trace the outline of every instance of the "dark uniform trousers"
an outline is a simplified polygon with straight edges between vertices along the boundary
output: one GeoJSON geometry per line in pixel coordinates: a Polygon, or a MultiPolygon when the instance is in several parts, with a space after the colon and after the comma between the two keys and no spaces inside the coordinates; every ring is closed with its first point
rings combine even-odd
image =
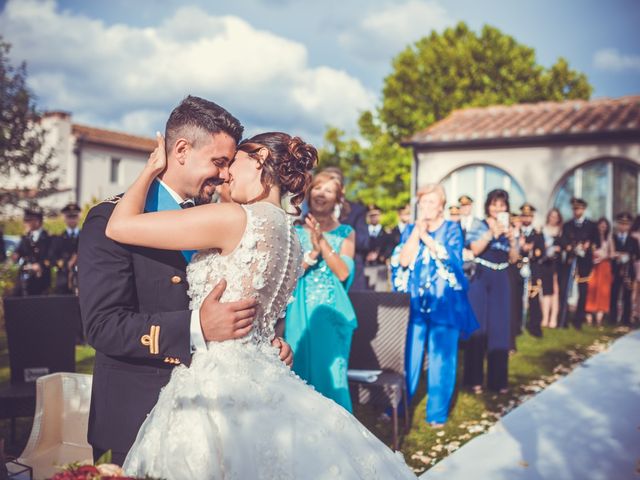
{"type": "Polygon", "coordinates": [[[62,235],[52,237],[50,252],[50,258],[51,264],[57,266],[57,272],[54,289],[55,294],[73,294],[72,286],[73,282],[72,276],[74,273],[70,270],[68,265],[73,256],[77,253],[78,247],[78,236],[75,236],[65,231],[62,235]]]}
{"type": "Polygon", "coordinates": [[[640,256],[640,248],[636,239],[627,233],[624,243],[616,233],[613,237],[615,251],[618,253],[626,253],[628,256],[627,262],[623,262],[619,259],[615,260],[612,265],[613,281],[611,290],[610,311],[609,323],[616,324],[618,320],[618,303],[621,293],[622,295],[623,310],[621,320],[624,325],[629,325],[631,321],[631,301],[635,272],[634,263],[640,256]]]}
{"type": "Polygon", "coordinates": [[[51,243],[51,236],[43,229],[35,242],[30,234],[22,237],[16,249],[20,265],[18,281],[14,290],[14,295],[19,296],[42,295],[47,293],[51,283],[49,255],[49,251],[51,243]],[[26,268],[26,264],[39,264],[41,271],[41,275],[37,275],[26,268]]]}
{"type": "Polygon", "coordinates": [[[91,210],[85,221],[79,244],[79,299],[86,338],[96,351],[89,421],[88,440],[92,446],[96,460],[105,451],[111,450],[113,463],[122,464],[144,420],[157,401],[160,390],[169,380],[172,368],[177,364],[190,364],[190,315],[185,274],[186,262],[182,253],[126,246],[106,238],[104,232],[117,199],[100,203],[91,210]]]}
{"type": "Polygon", "coordinates": [[[543,267],[542,263],[544,259],[545,247],[544,236],[535,230],[525,237],[525,243],[534,245],[528,255],[531,274],[528,284],[528,311],[527,330],[532,336],[539,337],[543,335],[541,324],[542,318],[542,311],[540,303],[540,299],[543,294],[542,290],[543,278],[543,267]]]}
{"type": "Polygon", "coordinates": [[[573,318],[573,324],[575,328],[580,329],[585,319],[585,311],[588,283],[593,267],[592,252],[598,237],[597,225],[586,218],[580,225],[574,220],[566,222],[563,227],[561,242],[565,259],[559,271],[560,309],[559,316],[560,326],[567,327],[568,307],[567,303],[569,291],[572,281],[577,282],[578,292],[578,302],[575,314],[573,318]],[[589,248],[585,249],[584,256],[576,256],[576,247],[582,242],[590,242],[589,248]],[[569,278],[571,266],[575,259],[575,265],[574,278],[569,278]]]}

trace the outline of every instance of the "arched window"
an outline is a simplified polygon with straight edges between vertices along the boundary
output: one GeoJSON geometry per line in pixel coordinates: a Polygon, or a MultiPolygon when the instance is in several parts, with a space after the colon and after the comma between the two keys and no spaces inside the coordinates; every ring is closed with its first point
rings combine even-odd
{"type": "Polygon", "coordinates": [[[587,216],[595,220],[603,216],[611,220],[620,212],[626,211],[634,215],[638,213],[639,199],[639,191],[638,187],[640,172],[640,167],[636,164],[627,160],[610,158],[598,160],[584,164],[571,171],[560,183],[556,190],[554,204],[561,212],[564,218],[568,219],[572,217],[570,198],[575,196],[586,200],[588,204],[587,216]]]}
{"type": "Polygon", "coordinates": [[[448,204],[452,205],[457,203],[457,199],[462,195],[468,195],[474,199],[474,215],[480,218],[484,218],[484,204],[487,193],[496,188],[504,189],[509,193],[511,209],[516,212],[525,200],[525,195],[523,190],[513,177],[503,170],[493,166],[480,164],[462,167],[448,175],[442,182],[447,195],[448,204]]]}

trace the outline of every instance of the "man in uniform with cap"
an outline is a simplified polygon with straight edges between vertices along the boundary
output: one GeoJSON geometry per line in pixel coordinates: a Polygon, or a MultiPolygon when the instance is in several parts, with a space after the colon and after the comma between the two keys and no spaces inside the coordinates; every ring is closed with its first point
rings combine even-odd
{"type": "Polygon", "coordinates": [[[470,196],[466,195],[461,195],[458,200],[459,208],[459,220],[464,234],[474,228],[473,224],[476,219],[473,215],[473,200],[470,196]]]}
{"type": "Polygon", "coordinates": [[[633,220],[631,214],[627,212],[623,212],[616,215],[616,226],[613,238],[614,251],[612,267],[613,279],[611,292],[610,317],[609,322],[613,324],[617,323],[618,319],[618,302],[621,291],[622,297],[623,309],[621,323],[625,325],[630,325],[631,319],[631,299],[635,275],[634,262],[640,258],[640,248],[636,239],[630,235],[630,227],[633,220]]]}
{"type": "Polygon", "coordinates": [[[18,280],[13,293],[17,296],[43,295],[47,293],[51,283],[50,272],[50,262],[48,257],[51,239],[47,231],[43,229],[43,213],[39,208],[33,207],[24,210],[24,221],[26,233],[21,239],[13,255],[13,259],[19,266],[18,280]]]}
{"type": "Polygon", "coordinates": [[[527,329],[532,336],[542,337],[542,329],[541,327],[542,315],[540,300],[542,293],[542,279],[540,265],[544,258],[545,246],[544,236],[533,227],[533,220],[536,209],[530,203],[524,203],[520,208],[521,212],[520,216],[521,222],[520,250],[523,261],[528,267],[523,265],[524,273],[521,269],[521,273],[527,274],[527,290],[528,308],[529,316],[527,324],[527,329]]]}
{"type": "Polygon", "coordinates": [[[65,231],[60,235],[52,237],[50,254],[51,264],[57,267],[57,273],[54,290],[55,294],[75,294],[77,285],[77,272],[76,265],[77,259],[78,241],[80,230],[78,226],[81,209],[77,203],[69,203],[60,211],[64,216],[64,220],[66,227],[65,231]]]}
{"type": "Polygon", "coordinates": [[[452,221],[460,223],[461,221],[461,214],[460,207],[456,205],[453,205],[449,207],[449,219],[452,221]]]}
{"type": "Polygon", "coordinates": [[[596,223],[586,218],[585,214],[587,205],[585,200],[573,197],[571,202],[574,218],[564,223],[561,239],[561,245],[563,249],[562,256],[563,260],[559,268],[559,289],[560,301],[559,326],[568,327],[567,317],[568,313],[568,298],[573,281],[577,282],[578,292],[578,302],[573,322],[575,328],[580,329],[585,319],[585,311],[588,283],[593,267],[593,250],[599,234],[596,223]]]}

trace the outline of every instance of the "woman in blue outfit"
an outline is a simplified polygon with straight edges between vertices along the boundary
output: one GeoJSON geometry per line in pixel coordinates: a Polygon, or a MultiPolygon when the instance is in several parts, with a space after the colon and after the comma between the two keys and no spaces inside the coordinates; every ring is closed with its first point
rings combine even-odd
{"type": "Polygon", "coordinates": [[[408,327],[405,351],[405,367],[407,374],[407,391],[409,399],[415,394],[421,373],[425,348],[428,356],[428,372],[427,376],[428,398],[426,411],[427,421],[434,426],[440,426],[446,422],[456,381],[458,339],[468,337],[478,326],[467,298],[467,283],[462,266],[463,234],[459,223],[445,220],[443,215],[446,201],[444,189],[440,185],[432,184],[420,189],[417,194],[418,216],[416,223],[406,227],[391,259],[392,280],[395,291],[410,292],[410,319],[408,327]]]}
{"type": "Polygon", "coordinates": [[[357,325],[355,313],[347,293],[354,274],[355,233],[349,225],[340,224],[334,215],[335,207],[343,201],[343,187],[336,178],[326,173],[319,173],[312,181],[309,196],[309,213],[305,220],[305,225],[296,227],[305,253],[303,262],[304,274],[298,282],[293,301],[287,310],[285,326],[285,338],[294,351],[294,371],[321,393],[351,412],[352,406],[347,379],[347,368],[353,331],[357,325]]]}
{"type": "Polygon", "coordinates": [[[469,288],[469,299],[481,328],[472,336],[467,344],[464,359],[464,384],[470,387],[476,393],[481,393],[484,380],[484,361],[487,356],[487,387],[491,390],[504,393],[508,385],[508,363],[510,344],[510,280],[508,265],[517,261],[518,253],[512,228],[509,221],[509,199],[507,191],[496,189],[488,193],[485,205],[485,220],[477,223],[475,228],[468,232],[466,239],[467,246],[474,254],[477,268],[469,288]]]}

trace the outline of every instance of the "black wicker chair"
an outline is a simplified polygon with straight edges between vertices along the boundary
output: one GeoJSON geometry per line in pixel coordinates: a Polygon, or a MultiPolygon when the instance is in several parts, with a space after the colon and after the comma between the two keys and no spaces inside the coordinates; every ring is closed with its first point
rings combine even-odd
{"type": "Polygon", "coordinates": [[[80,311],[77,296],[32,296],[30,297],[8,297],[4,299],[4,313],[10,364],[10,385],[0,390],[0,418],[11,418],[11,441],[15,443],[15,419],[19,417],[30,417],[34,415],[35,407],[35,380],[40,376],[56,372],[75,372],[75,347],[77,331],[80,324],[80,311]]]}
{"type": "Polygon", "coordinates": [[[405,430],[409,429],[409,424],[404,362],[406,330],[409,317],[409,295],[400,293],[365,291],[351,291],[349,295],[355,310],[358,321],[358,327],[355,331],[352,341],[349,365],[349,369],[380,370],[384,372],[373,382],[369,382],[350,379],[350,383],[357,391],[357,401],[362,404],[372,403],[373,405],[392,406],[393,449],[398,449],[398,407],[403,401],[404,411],[405,430]]]}

